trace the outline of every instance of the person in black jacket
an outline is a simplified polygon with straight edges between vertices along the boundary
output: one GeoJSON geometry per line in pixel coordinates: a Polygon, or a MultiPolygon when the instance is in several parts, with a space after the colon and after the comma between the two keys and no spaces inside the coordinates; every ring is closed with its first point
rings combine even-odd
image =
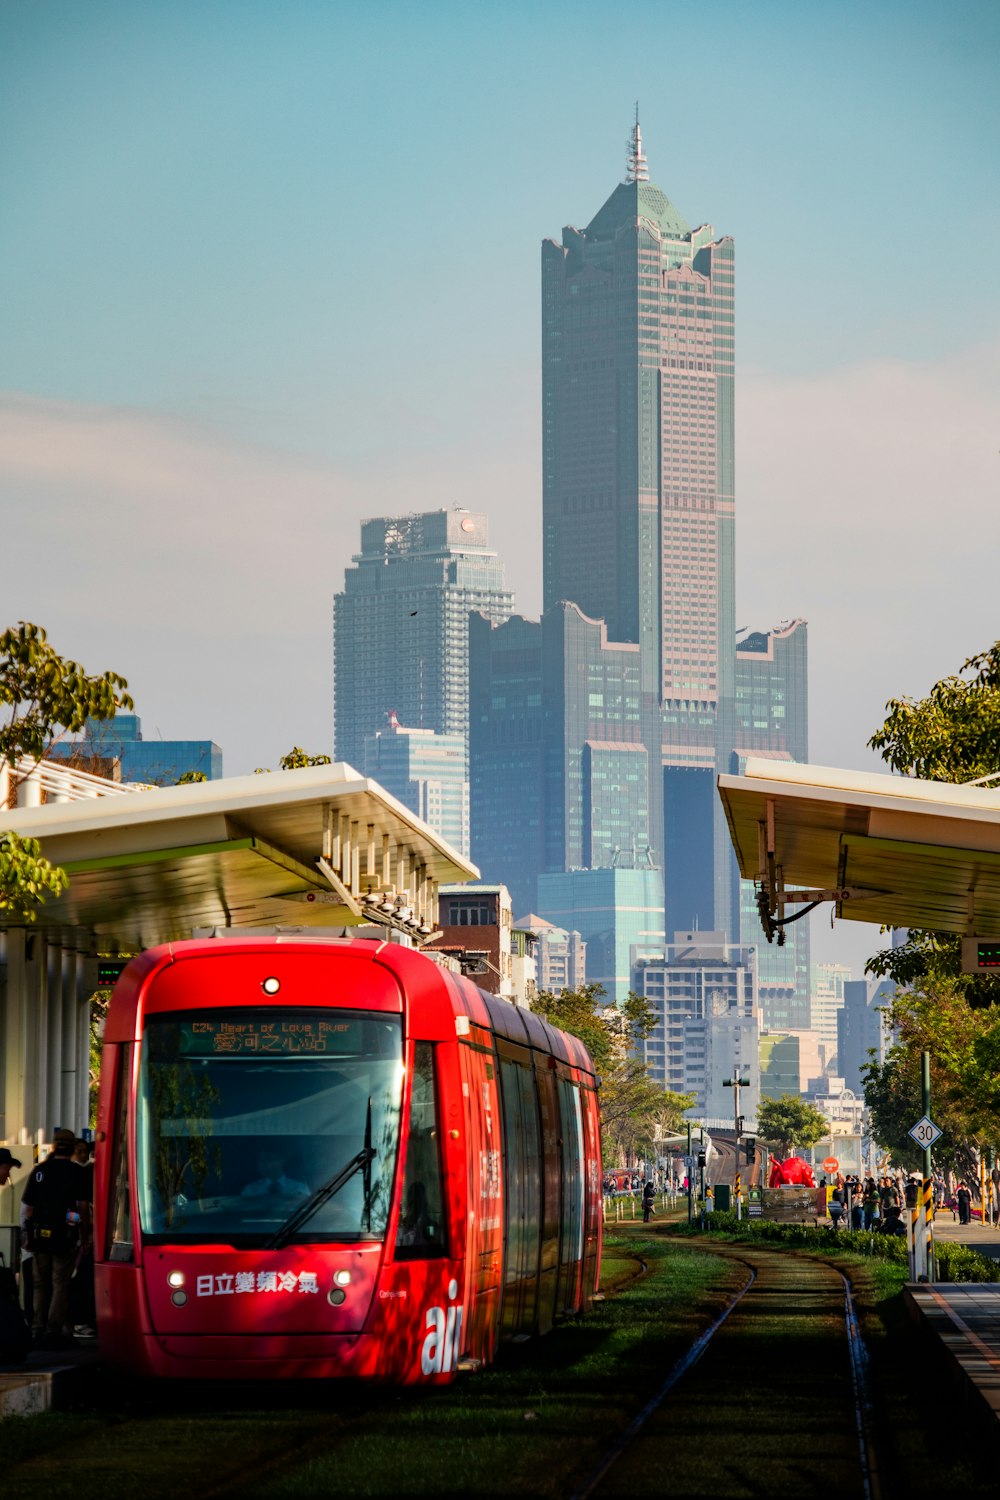
{"type": "Polygon", "coordinates": [[[59,1129],[55,1132],[53,1153],[33,1170],[27,1180],[22,1197],[25,1218],[24,1239],[33,1256],[33,1336],[45,1348],[61,1348],[71,1346],[74,1339],[64,1331],[69,1309],[70,1284],[80,1244],[90,1245],[90,1204],[83,1195],[83,1173],[72,1157],[76,1138],[72,1130],[59,1129]]]}
{"type": "Polygon", "coordinates": [[[651,1216],[655,1215],[654,1203],[655,1195],[654,1185],[652,1181],[647,1181],[643,1191],[643,1222],[648,1222],[651,1216]]]}

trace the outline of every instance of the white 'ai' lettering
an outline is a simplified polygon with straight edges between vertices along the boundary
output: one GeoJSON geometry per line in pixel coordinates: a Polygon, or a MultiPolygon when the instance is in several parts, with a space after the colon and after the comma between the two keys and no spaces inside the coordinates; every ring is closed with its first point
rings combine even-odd
{"type": "Polygon", "coordinates": [[[423,1343],[421,1353],[421,1370],[426,1375],[449,1372],[454,1366],[460,1348],[463,1310],[455,1304],[458,1294],[458,1283],[452,1278],[448,1288],[449,1305],[447,1312],[442,1307],[433,1307],[427,1310],[425,1326],[428,1331],[423,1343]]]}

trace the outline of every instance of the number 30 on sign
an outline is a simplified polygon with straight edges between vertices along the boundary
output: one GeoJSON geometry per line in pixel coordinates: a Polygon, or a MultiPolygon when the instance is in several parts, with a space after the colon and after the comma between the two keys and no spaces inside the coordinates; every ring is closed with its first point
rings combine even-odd
{"type": "Polygon", "coordinates": [[[932,1146],[943,1132],[929,1117],[924,1116],[907,1132],[916,1142],[920,1146],[926,1150],[932,1146]]]}

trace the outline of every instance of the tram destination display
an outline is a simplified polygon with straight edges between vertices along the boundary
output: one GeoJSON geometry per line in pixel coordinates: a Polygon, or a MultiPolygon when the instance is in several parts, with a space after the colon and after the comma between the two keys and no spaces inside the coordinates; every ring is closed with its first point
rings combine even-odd
{"type": "MultiPolygon", "coordinates": [[[[277,1010],[237,1013],[207,1013],[158,1018],[153,1026],[170,1031],[169,1050],[179,1057],[193,1058],[274,1055],[288,1056],[353,1057],[383,1051],[373,1034],[380,1026],[370,1018],[335,1012],[277,1010]]],[[[398,1025],[389,1020],[390,1031],[398,1031],[398,1025]]]]}

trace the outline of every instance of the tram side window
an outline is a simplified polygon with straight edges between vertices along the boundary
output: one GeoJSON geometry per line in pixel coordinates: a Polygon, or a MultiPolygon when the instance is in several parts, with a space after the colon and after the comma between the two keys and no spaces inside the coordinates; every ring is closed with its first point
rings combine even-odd
{"type": "Polygon", "coordinates": [[[581,1260],[583,1255],[584,1199],[584,1158],[583,1129],[580,1090],[568,1080],[560,1079],[559,1085],[562,1126],[563,1179],[561,1260],[565,1264],[581,1260]]]}
{"type": "Polygon", "coordinates": [[[410,1129],[404,1173],[402,1203],[396,1242],[396,1259],[417,1259],[438,1257],[446,1253],[443,1211],[443,1189],[440,1152],[440,1135],[434,1073],[434,1048],[430,1042],[416,1042],[414,1050],[414,1069],[412,1083],[410,1129]]]}
{"type": "Polygon", "coordinates": [[[111,1192],[109,1196],[109,1222],[110,1260],[131,1261],[133,1257],[133,1240],[131,1222],[128,1164],[128,1107],[131,1070],[131,1047],[123,1047],[119,1059],[114,1156],[111,1166],[111,1192]]]}

